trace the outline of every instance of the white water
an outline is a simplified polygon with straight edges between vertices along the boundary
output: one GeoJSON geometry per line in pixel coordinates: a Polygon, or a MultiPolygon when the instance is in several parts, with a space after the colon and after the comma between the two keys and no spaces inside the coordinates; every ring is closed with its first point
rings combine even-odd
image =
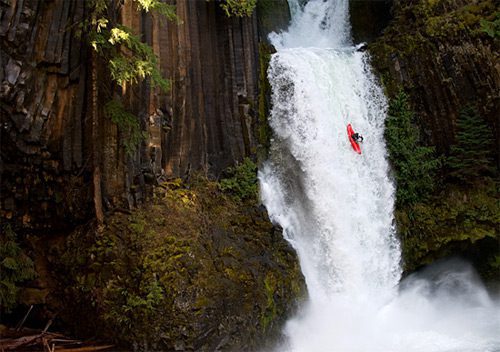
{"type": "Polygon", "coordinates": [[[393,223],[394,186],[390,179],[383,136],[386,101],[370,70],[366,54],[358,52],[351,45],[347,0],[311,0],[302,8],[297,1],[290,1],[292,22],[287,32],[270,36],[278,51],[272,57],[268,74],[273,91],[270,123],[274,133],[269,159],[260,172],[261,195],[273,221],[283,226],[285,237],[297,251],[308,288],[309,299],[297,316],[289,321],[284,332],[287,341],[277,350],[299,352],[348,351],[418,352],[445,351],[500,351],[500,306],[490,298],[470,267],[464,266],[454,271],[447,270],[454,264],[444,264],[436,274],[410,277],[401,285],[400,250],[393,223]],[[346,128],[348,122],[365,137],[361,156],[355,153],[348,142],[346,128]]]}

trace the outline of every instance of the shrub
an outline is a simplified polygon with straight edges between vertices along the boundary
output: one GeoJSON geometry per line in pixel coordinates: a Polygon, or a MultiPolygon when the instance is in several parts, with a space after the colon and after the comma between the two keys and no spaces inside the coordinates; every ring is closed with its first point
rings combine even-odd
{"type": "Polygon", "coordinates": [[[256,0],[226,0],[221,2],[220,6],[225,12],[228,17],[234,16],[241,17],[247,16],[251,16],[252,13],[256,6],[256,0]]]}
{"type": "MultiPolygon", "coordinates": [[[[164,91],[169,90],[169,81],[162,77],[157,57],[151,46],[143,42],[140,37],[132,33],[132,30],[128,27],[114,23],[108,13],[110,4],[109,0],[94,0],[89,2],[91,20],[82,24],[87,28],[90,45],[102,58],[106,60],[113,80],[123,87],[128,83],[135,84],[149,77],[153,86],[158,86],[164,91]]],[[[138,11],[153,11],[172,21],[178,20],[175,14],[175,6],[169,5],[157,0],[135,0],[138,11]]]]}
{"type": "Polygon", "coordinates": [[[386,127],[385,136],[389,153],[389,157],[395,172],[395,178],[397,183],[396,204],[399,206],[410,205],[425,199],[432,194],[436,185],[436,174],[441,165],[441,160],[435,154],[435,148],[420,145],[419,134],[418,128],[414,124],[414,114],[410,107],[407,96],[402,90],[398,95],[390,101],[388,116],[386,123],[386,127]]]}
{"type": "Polygon", "coordinates": [[[231,177],[220,180],[220,188],[222,191],[226,191],[232,194],[237,200],[252,199],[256,199],[258,191],[257,176],[257,165],[249,158],[245,158],[243,162],[237,166],[228,168],[227,172],[231,177]]]}
{"type": "Polygon", "coordinates": [[[105,105],[104,109],[107,116],[112,122],[116,124],[120,132],[124,137],[123,142],[127,155],[132,155],[135,151],[140,143],[142,141],[147,137],[145,132],[141,130],[140,123],[135,115],[127,111],[121,102],[116,99],[112,99],[105,105]]]}
{"type": "Polygon", "coordinates": [[[33,279],[36,275],[33,262],[22,250],[17,240],[17,236],[7,224],[2,230],[0,234],[0,307],[8,312],[15,307],[18,302],[19,287],[16,285],[24,281],[33,279]]]}
{"type": "Polygon", "coordinates": [[[499,38],[500,36],[500,12],[496,12],[495,19],[492,21],[488,21],[485,19],[481,19],[480,23],[481,29],[484,33],[488,34],[491,38],[499,38]]]}
{"type": "Polygon", "coordinates": [[[451,146],[450,155],[446,161],[446,165],[449,169],[449,176],[461,182],[470,183],[477,177],[490,175],[494,172],[493,159],[493,134],[491,130],[487,125],[484,119],[480,116],[475,108],[467,105],[460,113],[457,123],[456,143],[451,146]]]}

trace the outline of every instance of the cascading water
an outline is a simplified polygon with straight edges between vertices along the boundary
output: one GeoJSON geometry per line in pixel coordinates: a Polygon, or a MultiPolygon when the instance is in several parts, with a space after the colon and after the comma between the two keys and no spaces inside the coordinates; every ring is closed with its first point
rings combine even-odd
{"type": "Polygon", "coordinates": [[[394,186],[390,179],[383,137],[386,101],[370,70],[367,55],[358,51],[351,45],[348,15],[348,0],[311,0],[306,3],[290,0],[292,22],[287,32],[270,36],[278,52],[272,57],[268,74],[272,89],[272,109],[270,123],[274,133],[269,160],[259,172],[262,199],[273,221],[283,226],[285,236],[297,251],[308,288],[309,301],[296,317],[289,321],[285,330],[287,341],[279,350],[312,352],[317,351],[499,351],[500,311],[481,285],[471,279],[470,268],[442,275],[432,283],[421,278],[411,279],[401,286],[400,250],[393,223],[394,186]],[[348,142],[346,128],[348,122],[365,137],[361,156],[355,153],[348,142]]]}

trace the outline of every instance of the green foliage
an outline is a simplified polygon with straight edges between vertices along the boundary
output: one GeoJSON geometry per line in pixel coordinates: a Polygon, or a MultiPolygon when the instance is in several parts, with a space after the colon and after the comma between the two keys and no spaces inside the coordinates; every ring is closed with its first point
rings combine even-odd
{"type": "Polygon", "coordinates": [[[159,0],[136,0],[138,7],[138,11],[143,10],[146,12],[155,11],[161,15],[169,20],[173,21],[177,21],[177,17],[175,11],[175,6],[162,2],[159,0]]]}
{"type": "MultiPolygon", "coordinates": [[[[148,44],[142,42],[140,37],[133,34],[131,29],[125,26],[110,22],[106,15],[108,9],[109,1],[105,0],[94,0],[91,5],[93,9],[91,21],[88,23],[89,27],[89,37],[90,43],[96,52],[108,62],[111,73],[112,79],[123,87],[127,84],[135,84],[149,77],[153,86],[157,86],[164,91],[169,90],[169,81],[163,78],[160,72],[158,64],[158,59],[153,50],[148,44]]],[[[176,18],[174,6],[163,3],[158,0],[136,0],[138,11],[155,11],[169,20],[175,20],[176,18]]]]}
{"type": "Polygon", "coordinates": [[[466,106],[460,113],[457,123],[458,131],[456,135],[456,141],[451,148],[450,155],[445,162],[450,171],[448,176],[461,182],[469,183],[473,182],[476,177],[491,175],[494,171],[493,149],[494,145],[493,133],[484,120],[472,106],[466,106]]]}
{"type": "Polygon", "coordinates": [[[480,23],[481,29],[482,31],[486,33],[492,38],[499,38],[500,36],[500,12],[496,12],[495,18],[496,19],[492,21],[488,21],[485,19],[481,19],[480,23]]]}
{"type": "Polygon", "coordinates": [[[435,37],[440,37],[444,39],[452,35],[454,36],[464,32],[474,35],[480,32],[480,28],[482,28],[485,20],[485,16],[488,17],[492,12],[495,6],[488,1],[483,1],[477,4],[469,4],[445,11],[440,10],[441,6],[436,7],[423,16],[423,20],[425,25],[425,32],[429,35],[435,37]]]}
{"type": "Polygon", "coordinates": [[[222,191],[226,191],[232,194],[237,200],[252,199],[256,199],[258,193],[257,174],[257,165],[249,158],[245,158],[243,162],[237,166],[228,168],[227,172],[231,177],[222,179],[220,182],[220,188],[222,191]]]}
{"type": "MultiPolygon", "coordinates": [[[[498,191],[494,182],[490,180],[479,183],[465,190],[456,186],[449,186],[441,192],[440,197],[435,197],[430,201],[418,203],[396,212],[396,217],[403,245],[402,250],[405,261],[405,270],[413,270],[424,264],[428,264],[441,257],[458,253],[462,250],[471,248],[473,244],[486,239],[495,239],[500,242],[500,235],[498,227],[500,220],[500,213],[498,209],[498,191]]],[[[486,263],[493,258],[483,258],[487,265],[491,266],[495,263],[486,263]]]]}
{"type": "Polygon", "coordinates": [[[438,170],[441,165],[441,160],[435,156],[435,151],[434,147],[426,147],[420,145],[418,128],[414,125],[414,114],[411,109],[408,100],[408,96],[401,90],[400,92],[390,103],[385,133],[389,154],[389,158],[394,168],[397,185],[397,199],[396,204],[400,206],[413,204],[426,198],[432,193],[436,185],[436,175],[438,170]]]}
{"type": "Polygon", "coordinates": [[[141,141],[146,138],[146,134],[142,131],[137,117],[126,110],[125,109],[120,101],[113,99],[106,104],[104,108],[106,114],[111,120],[111,121],[117,125],[119,130],[124,136],[123,140],[125,149],[127,154],[130,155],[136,150],[141,141]]]}
{"type": "MultiPolygon", "coordinates": [[[[250,335],[256,341],[266,334],[279,332],[279,320],[285,318],[295,304],[298,297],[304,294],[304,283],[296,257],[287,244],[260,210],[248,203],[243,204],[221,193],[218,184],[196,175],[192,175],[193,184],[187,185],[177,178],[163,183],[154,190],[154,195],[148,204],[128,212],[115,212],[109,216],[99,233],[93,231],[75,232],[69,237],[65,253],[57,256],[63,262],[56,267],[65,272],[64,297],[70,305],[69,323],[88,326],[90,333],[113,340],[124,347],[137,346],[139,350],[171,351],[181,343],[188,350],[213,350],[213,341],[223,334],[235,336],[233,344],[250,335]],[[224,322],[238,321],[237,327],[224,322]],[[216,332],[207,336],[207,327],[216,332]],[[82,319],[74,319],[74,315],[81,315],[82,319]]],[[[224,350],[243,350],[237,347],[225,345],[224,350]]]]}
{"type": "Polygon", "coordinates": [[[256,6],[257,0],[223,0],[220,5],[225,12],[228,17],[234,16],[241,17],[247,16],[251,16],[256,6]]]}
{"type": "Polygon", "coordinates": [[[276,318],[277,311],[276,306],[274,300],[274,296],[276,289],[277,284],[275,279],[272,273],[268,273],[264,280],[265,292],[267,303],[265,310],[261,317],[261,324],[265,330],[268,328],[276,318]]]}
{"type": "Polygon", "coordinates": [[[22,250],[17,240],[17,236],[12,230],[9,225],[5,225],[0,234],[0,307],[8,312],[18,304],[18,297],[20,289],[17,285],[27,280],[35,279],[36,275],[33,262],[22,250]]]}
{"type": "Polygon", "coordinates": [[[103,303],[103,307],[105,311],[103,318],[109,326],[113,326],[117,328],[121,331],[128,331],[128,334],[132,334],[132,330],[138,325],[151,329],[156,330],[154,324],[150,324],[151,319],[154,319],[156,312],[164,300],[164,289],[155,277],[151,275],[146,279],[144,274],[139,280],[138,287],[130,287],[130,283],[123,282],[126,280],[137,280],[137,277],[118,278],[114,280],[110,280],[104,292],[106,298],[103,303]]]}

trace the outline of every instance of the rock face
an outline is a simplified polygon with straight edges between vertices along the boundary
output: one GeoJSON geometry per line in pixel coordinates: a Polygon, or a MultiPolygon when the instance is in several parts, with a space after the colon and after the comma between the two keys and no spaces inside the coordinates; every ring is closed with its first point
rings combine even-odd
{"type": "Polygon", "coordinates": [[[182,25],[170,23],[165,29],[157,27],[155,45],[158,44],[162,68],[172,80],[172,89],[162,104],[170,130],[163,137],[162,143],[164,152],[163,167],[168,175],[182,175],[192,170],[204,169],[216,174],[221,170],[255,151],[256,144],[252,133],[257,102],[257,32],[256,17],[238,19],[226,17],[216,2],[196,1],[177,1],[177,13],[182,25]]]}
{"type": "Polygon", "coordinates": [[[1,67],[0,71],[1,155],[1,217],[23,228],[51,228],[54,224],[64,219],[61,225],[80,221],[91,214],[88,157],[89,141],[87,117],[87,68],[85,63],[88,53],[86,46],[76,37],[74,28],[66,31],[70,24],[80,22],[85,14],[83,2],[59,2],[15,1],[0,2],[0,59],[1,67]]]}
{"type": "Polygon", "coordinates": [[[377,70],[389,96],[394,97],[401,89],[409,95],[415,115],[415,123],[420,131],[422,145],[436,146],[436,158],[445,161],[435,180],[437,191],[427,199],[395,212],[401,237],[406,271],[410,272],[439,258],[448,256],[459,255],[472,261],[485,279],[498,281],[498,268],[497,259],[500,240],[497,190],[500,143],[500,122],[498,112],[500,108],[500,74],[498,33],[493,39],[481,27],[481,20],[493,21],[498,10],[493,0],[450,0],[435,2],[421,0],[409,2],[395,0],[393,8],[393,19],[382,35],[369,45],[373,65],[377,70]],[[491,152],[495,159],[489,175],[478,175],[465,186],[447,177],[446,161],[453,146],[457,141],[458,126],[457,121],[461,111],[468,105],[476,108],[482,120],[493,133],[495,146],[491,152]]]}
{"type": "Polygon", "coordinates": [[[14,0],[0,3],[0,19],[1,61],[0,80],[2,194],[0,216],[15,225],[16,229],[48,230],[69,228],[99,212],[95,203],[101,201],[104,212],[118,206],[130,207],[143,202],[151,192],[149,184],[159,175],[187,177],[191,171],[204,170],[207,174],[217,176],[222,169],[255,152],[257,143],[253,133],[258,129],[256,116],[258,83],[257,21],[255,16],[248,18],[227,18],[216,1],[176,1],[178,23],[170,23],[154,15],[137,13],[135,4],[127,0],[116,15],[155,49],[164,76],[172,80],[171,90],[166,94],[149,88],[145,83],[123,91],[125,108],[136,116],[148,136],[134,153],[127,154],[124,149],[126,137],[104,112],[103,106],[120,91],[111,82],[105,64],[89,48],[78,32],[79,25],[88,14],[83,1],[63,1],[14,0]]]}
{"type": "Polygon", "coordinates": [[[271,337],[279,337],[282,324],[297,307],[298,299],[304,297],[305,285],[294,251],[283,238],[281,232],[270,224],[266,214],[250,203],[242,202],[220,191],[218,184],[197,179],[186,189],[178,181],[168,182],[155,190],[155,200],[145,207],[127,214],[118,212],[108,217],[99,234],[88,227],[69,236],[65,250],[53,253],[53,264],[63,273],[60,277],[63,307],[59,313],[78,332],[111,340],[127,349],[167,351],[256,351],[271,337]]]}
{"type": "Polygon", "coordinates": [[[373,55],[373,63],[381,75],[390,96],[399,88],[404,88],[410,95],[428,144],[435,145],[440,153],[448,153],[456,135],[456,123],[459,111],[469,104],[476,106],[488,122],[496,138],[497,163],[500,149],[500,122],[498,115],[500,104],[500,72],[498,48],[498,39],[492,39],[480,29],[480,19],[493,19],[495,8],[493,2],[486,0],[465,1],[459,0],[448,0],[437,4],[430,4],[425,1],[416,1],[410,5],[402,0],[394,3],[394,20],[381,37],[369,47],[373,55]]]}
{"type": "Polygon", "coordinates": [[[356,44],[361,43],[370,43],[380,36],[383,30],[389,23],[392,18],[391,11],[393,0],[382,0],[378,1],[362,0],[354,0],[349,2],[349,8],[353,40],[356,44]]]}

